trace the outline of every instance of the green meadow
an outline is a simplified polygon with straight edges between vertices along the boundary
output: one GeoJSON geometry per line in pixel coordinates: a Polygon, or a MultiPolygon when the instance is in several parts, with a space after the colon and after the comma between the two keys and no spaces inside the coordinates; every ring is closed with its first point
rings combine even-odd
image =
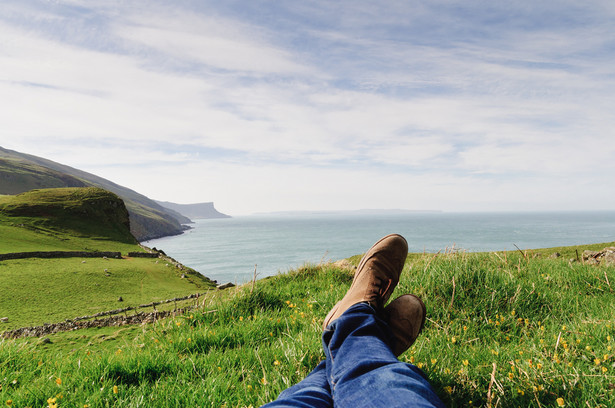
{"type": "MultiPolygon", "coordinates": [[[[193,311],[147,325],[83,330],[49,336],[50,344],[35,338],[0,340],[0,403],[16,407],[256,407],[275,398],[282,390],[302,379],[323,357],[320,340],[322,320],[330,308],[342,297],[352,281],[352,273],[331,264],[309,266],[227,291],[209,291],[193,311]]],[[[394,296],[409,292],[422,296],[428,308],[428,321],[418,341],[399,359],[420,366],[448,407],[585,407],[615,407],[615,305],[612,286],[615,282],[615,268],[569,261],[585,249],[601,249],[610,244],[522,252],[410,254],[394,296]],[[555,250],[565,255],[558,259],[547,258],[555,250]]]]}
{"type": "Polygon", "coordinates": [[[84,315],[91,315],[99,312],[143,304],[204,292],[211,289],[212,285],[195,272],[181,271],[163,260],[142,258],[109,259],[97,258],[81,258],[47,259],[30,258],[0,262],[0,285],[3,293],[0,297],[0,317],[8,317],[8,323],[0,324],[0,330],[52,323],[84,315]],[[123,301],[117,301],[121,296],[123,301]]]}
{"type": "Polygon", "coordinates": [[[60,188],[35,190],[14,196],[0,196],[0,253],[48,251],[116,251],[124,255],[124,259],[84,258],[68,258],[48,259],[30,258],[0,261],[0,318],[8,318],[8,322],[0,324],[0,331],[22,327],[56,322],[94,313],[184,296],[209,290],[214,286],[208,279],[188,268],[180,270],[169,260],[144,258],[129,258],[125,256],[128,252],[144,252],[128,229],[128,215],[121,200],[113,194],[98,188],[60,188]]]}

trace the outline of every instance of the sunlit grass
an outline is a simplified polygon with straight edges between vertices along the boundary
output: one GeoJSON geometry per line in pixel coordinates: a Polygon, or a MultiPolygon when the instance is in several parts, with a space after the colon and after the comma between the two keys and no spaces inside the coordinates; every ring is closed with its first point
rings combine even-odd
{"type": "MultiPolygon", "coordinates": [[[[275,398],[282,390],[304,378],[323,357],[320,340],[322,319],[337,300],[343,296],[353,278],[351,273],[328,265],[303,267],[296,271],[225,291],[212,292],[203,299],[200,309],[116,336],[113,341],[95,341],[91,331],[84,337],[51,336],[52,344],[41,345],[37,338],[0,342],[0,403],[16,406],[47,407],[51,397],[57,406],[177,407],[181,406],[232,407],[256,407],[275,398]]],[[[576,406],[609,407],[615,405],[615,311],[612,286],[615,282],[615,269],[533,257],[516,252],[504,254],[430,254],[410,256],[394,297],[408,291],[422,296],[428,308],[428,321],[420,338],[400,359],[421,367],[447,406],[537,407],[576,406]]]]}

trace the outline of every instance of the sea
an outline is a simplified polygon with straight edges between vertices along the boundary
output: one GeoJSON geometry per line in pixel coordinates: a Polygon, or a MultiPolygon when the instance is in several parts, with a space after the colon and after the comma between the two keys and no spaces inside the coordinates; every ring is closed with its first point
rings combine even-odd
{"type": "Polygon", "coordinates": [[[454,250],[476,252],[532,249],[574,245],[611,242],[615,241],[615,211],[596,212],[526,212],[458,213],[436,212],[376,213],[310,213],[240,216],[231,218],[195,220],[191,229],[181,235],[146,241],[144,245],[160,249],[183,264],[220,283],[230,282],[238,284],[288,271],[299,266],[337,260],[363,253],[382,236],[397,232],[407,238],[410,252],[435,253],[439,251],[454,250]]]}

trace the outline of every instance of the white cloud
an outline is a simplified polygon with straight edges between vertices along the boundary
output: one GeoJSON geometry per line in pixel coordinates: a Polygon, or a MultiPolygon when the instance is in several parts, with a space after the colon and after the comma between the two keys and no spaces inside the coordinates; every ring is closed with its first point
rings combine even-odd
{"type": "MultiPolygon", "coordinates": [[[[615,171],[613,138],[615,93],[610,31],[608,3],[602,17],[590,11],[568,29],[553,16],[543,27],[535,22],[555,6],[549,3],[533,16],[531,5],[507,5],[504,11],[491,4],[488,13],[517,11],[516,20],[473,26],[490,18],[470,13],[461,20],[445,2],[427,6],[396,2],[387,8],[365,2],[300,4],[283,2],[258,14],[235,14],[231,8],[211,3],[206,8],[189,10],[180,5],[73,1],[42,8],[12,3],[8,17],[0,18],[0,145],[62,162],[96,173],[160,199],[211,200],[224,203],[230,212],[358,207],[501,209],[506,206],[542,207],[548,202],[567,208],[588,206],[570,186],[595,190],[615,171]],[[173,184],[164,189],[174,197],[158,197],[161,182],[173,184]],[[79,6],[70,18],[62,14],[65,6],[79,6]],[[365,185],[374,190],[373,196],[364,196],[365,185]]],[[[601,192],[593,207],[615,205],[613,193],[601,192]]],[[[560,14],[570,17],[573,8],[588,9],[571,3],[560,14]]]]}
{"type": "Polygon", "coordinates": [[[152,14],[128,16],[128,24],[124,21],[115,27],[114,33],[126,41],[133,42],[158,51],[166,58],[178,59],[180,63],[199,63],[213,68],[241,72],[248,74],[314,74],[310,70],[295,59],[292,54],[273,45],[262,32],[254,27],[245,27],[234,20],[229,20],[222,17],[209,17],[175,11],[168,15],[152,14]]]}

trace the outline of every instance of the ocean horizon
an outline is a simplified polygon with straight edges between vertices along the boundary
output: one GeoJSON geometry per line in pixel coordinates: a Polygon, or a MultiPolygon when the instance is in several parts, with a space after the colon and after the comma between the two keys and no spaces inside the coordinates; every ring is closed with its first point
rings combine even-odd
{"type": "Polygon", "coordinates": [[[460,251],[483,252],[532,249],[611,242],[615,241],[615,211],[569,212],[501,212],[451,213],[436,211],[359,211],[355,212],[304,212],[261,214],[221,219],[195,219],[192,228],[181,235],[162,238],[143,242],[146,246],[161,249],[171,257],[219,283],[231,282],[238,284],[250,281],[256,272],[258,279],[284,272],[302,265],[339,260],[363,253],[382,236],[392,233],[399,233],[407,239],[410,252],[424,252],[433,253],[453,248],[460,251]]]}

